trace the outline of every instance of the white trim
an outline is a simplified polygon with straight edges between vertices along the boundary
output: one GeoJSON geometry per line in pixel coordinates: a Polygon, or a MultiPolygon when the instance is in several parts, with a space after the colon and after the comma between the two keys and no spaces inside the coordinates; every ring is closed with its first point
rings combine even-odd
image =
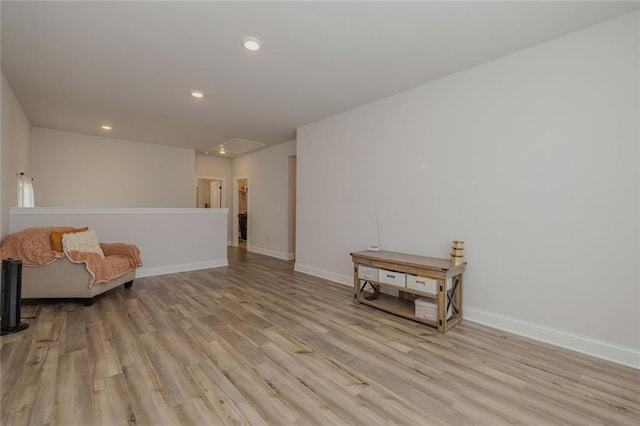
{"type": "Polygon", "coordinates": [[[502,315],[480,309],[464,306],[464,319],[470,321],[513,333],[522,336],[593,356],[628,366],[633,368],[640,369],[640,350],[615,344],[581,335],[502,315]]]}
{"type": "Polygon", "coordinates": [[[111,215],[120,214],[124,215],[129,214],[228,214],[229,208],[212,209],[192,208],[156,208],[134,207],[46,207],[24,208],[10,207],[9,211],[10,215],[66,215],[73,214],[77,215],[90,214],[107,214],[111,215]]]}
{"type": "Polygon", "coordinates": [[[143,266],[136,271],[136,278],[140,278],[183,272],[228,266],[228,262],[227,259],[215,259],[215,260],[172,265],[146,268],[143,266]]]}
{"type": "Polygon", "coordinates": [[[295,253],[288,253],[271,250],[258,247],[247,244],[247,251],[265,255],[276,258],[289,261],[295,258],[295,253]]]}
{"type": "Polygon", "coordinates": [[[347,275],[338,274],[318,268],[296,263],[293,270],[304,273],[332,281],[340,284],[349,286],[353,286],[353,276],[347,275]]]}

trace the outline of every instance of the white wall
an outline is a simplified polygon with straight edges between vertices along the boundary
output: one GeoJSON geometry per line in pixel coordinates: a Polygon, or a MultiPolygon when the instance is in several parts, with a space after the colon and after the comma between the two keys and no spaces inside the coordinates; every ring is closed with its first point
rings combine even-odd
{"type": "Polygon", "coordinates": [[[194,191],[195,155],[193,150],[162,145],[58,131],[34,127],[31,130],[31,168],[36,188],[36,205],[41,207],[58,206],[159,207],[194,207],[194,191]]]}
{"type": "MultiPolygon", "coordinates": [[[[289,189],[289,156],[296,155],[296,141],[291,141],[232,159],[232,175],[234,180],[241,178],[248,178],[248,250],[284,259],[293,259],[294,254],[289,244],[288,211],[289,189]]],[[[234,220],[234,231],[238,226],[234,220]]],[[[233,216],[237,219],[237,211],[233,216]]]]}
{"type": "MultiPolygon", "coordinates": [[[[17,196],[17,181],[16,174],[22,172],[29,176],[29,138],[30,124],[16,97],[2,72],[1,93],[1,120],[0,163],[0,187],[1,191],[0,202],[0,239],[8,233],[9,219],[9,207],[16,206],[17,196]]],[[[40,196],[36,186],[36,197],[40,196]]]]}
{"type": "MultiPolygon", "coordinates": [[[[231,210],[233,198],[233,183],[231,177],[231,160],[215,156],[196,154],[195,161],[195,173],[197,177],[214,178],[220,178],[224,180],[223,201],[223,207],[231,210]]],[[[229,214],[228,221],[228,237],[227,241],[230,243],[232,239],[232,214],[229,214]]]]}
{"type": "Polygon", "coordinates": [[[67,226],[80,227],[87,226],[96,231],[100,242],[124,242],[138,245],[144,265],[137,270],[136,277],[142,277],[217,267],[227,266],[226,220],[228,213],[228,209],[211,209],[181,208],[177,209],[159,208],[12,208],[10,215],[10,233],[31,227],[44,226],[67,226]]]}
{"type": "Polygon", "coordinates": [[[464,300],[466,318],[640,367],[639,174],[639,66],[638,49],[639,13],[635,13],[592,27],[298,129],[298,213],[296,269],[351,285],[352,264],[349,254],[377,241],[375,216],[378,211],[383,249],[448,258],[451,240],[464,240],[467,265],[464,300]],[[420,172],[425,161],[429,171],[420,172]]]}

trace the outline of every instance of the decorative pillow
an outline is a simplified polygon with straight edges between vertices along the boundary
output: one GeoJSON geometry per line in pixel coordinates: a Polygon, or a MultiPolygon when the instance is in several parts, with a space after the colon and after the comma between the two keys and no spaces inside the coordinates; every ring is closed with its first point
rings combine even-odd
{"type": "Polygon", "coordinates": [[[62,244],[65,252],[71,251],[90,252],[99,254],[101,258],[105,257],[103,252],[99,245],[99,243],[96,232],[92,230],[75,233],[67,233],[62,236],[62,244]]]}
{"type": "Polygon", "coordinates": [[[88,226],[81,228],[71,228],[67,230],[61,231],[52,231],[50,239],[51,241],[51,245],[53,250],[59,253],[63,252],[62,237],[64,234],[71,233],[85,232],[89,230],[88,226]]]}

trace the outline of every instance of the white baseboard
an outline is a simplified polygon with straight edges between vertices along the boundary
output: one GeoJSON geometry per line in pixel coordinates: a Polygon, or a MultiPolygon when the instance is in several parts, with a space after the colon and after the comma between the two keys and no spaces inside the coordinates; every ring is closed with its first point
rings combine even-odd
{"type": "Polygon", "coordinates": [[[247,251],[265,255],[276,258],[289,261],[295,259],[295,253],[288,253],[271,250],[258,247],[250,245],[247,245],[247,251]]]}
{"type": "Polygon", "coordinates": [[[502,315],[480,309],[464,306],[464,319],[481,324],[561,347],[590,355],[634,368],[640,369],[640,350],[615,344],[585,336],[502,315]]]}
{"type": "Polygon", "coordinates": [[[141,278],[174,273],[192,271],[220,267],[228,266],[228,259],[214,259],[216,260],[179,264],[151,267],[142,267],[136,270],[136,278],[141,278]]]}
{"type": "Polygon", "coordinates": [[[329,271],[314,267],[297,263],[294,266],[294,270],[300,272],[304,273],[329,280],[337,283],[349,286],[353,286],[353,276],[338,274],[329,271]]]}

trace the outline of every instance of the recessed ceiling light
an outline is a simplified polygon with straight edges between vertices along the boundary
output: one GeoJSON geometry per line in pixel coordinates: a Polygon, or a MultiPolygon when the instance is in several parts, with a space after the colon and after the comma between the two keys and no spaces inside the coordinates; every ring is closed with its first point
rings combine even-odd
{"type": "Polygon", "coordinates": [[[224,148],[225,147],[221,147],[219,151],[220,154],[225,154],[226,152],[224,148]]]}
{"type": "Polygon", "coordinates": [[[260,49],[261,47],[261,42],[257,38],[251,37],[246,37],[242,39],[242,45],[246,50],[251,51],[256,51],[260,49]]]}
{"type": "Polygon", "coordinates": [[[112,130],[112,127],[108,125],[103,125],[100,127],[104,130],[112,130]]]}
{"type": "Polygon", "coordinates": [[[202,98],[204,97],[204,93],[202,91],[192,90],[191,93],[192,96],[196,98],[202,98]]]}
{"type": "Polygon", "coordinates": [[[206,151],[205,150],[204,155],[208,155],[209,153],[210,152],[206,151]]]}

